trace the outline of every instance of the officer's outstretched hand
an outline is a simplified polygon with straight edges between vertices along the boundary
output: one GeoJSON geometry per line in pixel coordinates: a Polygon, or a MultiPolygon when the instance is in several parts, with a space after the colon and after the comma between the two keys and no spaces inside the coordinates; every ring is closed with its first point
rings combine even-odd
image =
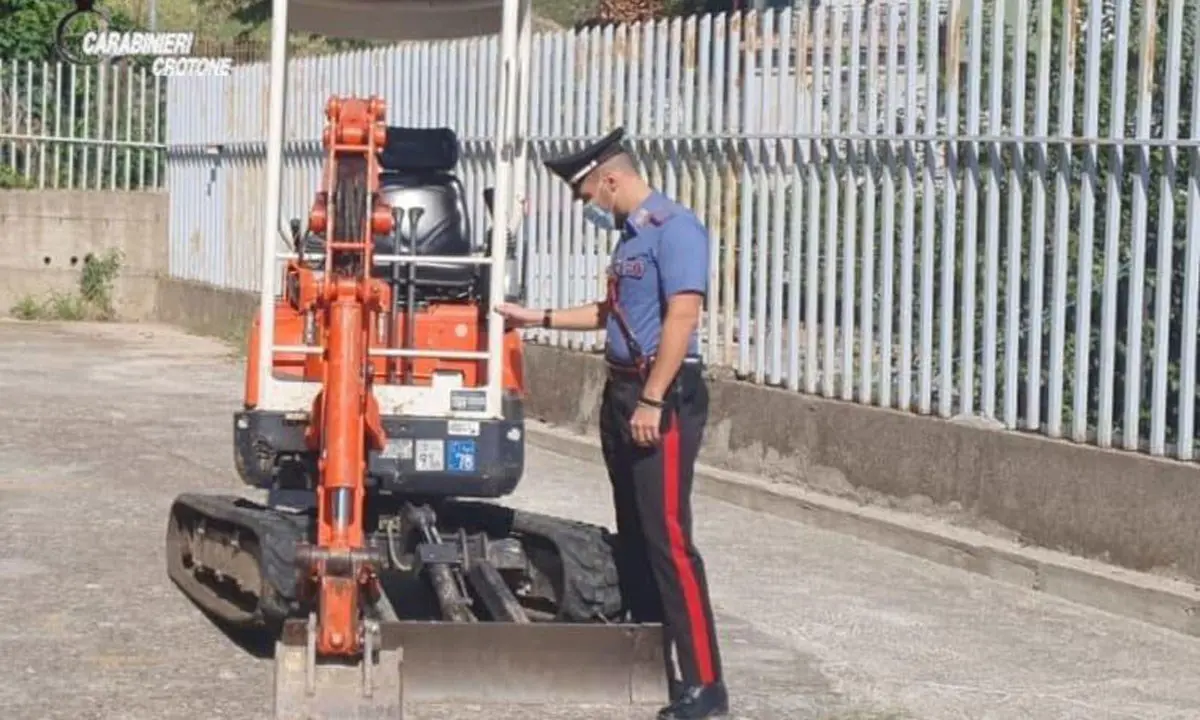
{"type": "Polygon", "coordinates": [[[635,443],[640,446],[650,446],[657,445],[660,440],[661,409],[639,403],[630,419],[630,425],[632,437],[635,443]]]}
{"type": "Polygon", "coordinates": [[[502,303],[495,308],[495,312],[505,318],[506,326],[510,328],[522,328],[540,325],[542,318],[542,311],[528,308],[513,303],[502,303]]]}

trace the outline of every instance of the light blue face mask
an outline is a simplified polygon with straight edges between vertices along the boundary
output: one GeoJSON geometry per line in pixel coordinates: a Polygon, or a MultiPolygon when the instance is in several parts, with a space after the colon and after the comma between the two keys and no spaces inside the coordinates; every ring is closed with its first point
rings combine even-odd
{"type": "Polygon", "coordinates": [[[601,230],[610,231],[617,229],[617,223],[613,211],[602,208],[597,202],[600,191],[607,188],[602,184],[598,189],[595,197],[585,204],[583,211],[583,218],[601,230]]]}
{"type": "Polygon", "coordinates": [[[616,229],[616,224],[614,216],[612,212],[603,209],[598,206],[594,200],[585,205],[583,212],[584,219],[591,223],[601,230],[611,231],[616,229]]]}

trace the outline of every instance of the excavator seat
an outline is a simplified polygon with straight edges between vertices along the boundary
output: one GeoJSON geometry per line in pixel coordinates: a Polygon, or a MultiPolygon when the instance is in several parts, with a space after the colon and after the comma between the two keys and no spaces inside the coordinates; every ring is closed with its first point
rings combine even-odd
{"type": "MultiPolygon", "coordinates": [[[[452,172],[458,161],[458,139],[450,128],[418,128],[388,127],[386,149],[380,153],[380,192],[383,200],[391,206],[396,219],[396,228],[391,236],[377,238],[376,254],[405,254],[413,252],[421,256],[465,256],[473,251],[471,220],[462,183],[452,172]]],[[[485,266],[423,264],[415,267],[407,263],[390,263],[376,267],[377,275],[391,278],[400,296],[404,295],[410,282],[414,285],[415,294],[419,300],[438,300],[459,298],[477,292],[483,280],[485,266]]]]}
{"type": "MultiPolygon", "coordinates": [[[[387,144],[380,154],[380,196],[393,210],[396,221],[393,234],[376,236],[374,248],[375,255],[401,255],[414,252],[419,256],[465,256],[474,251],[471,220],[462,183],[452,172],[458,161],[458,141],[456,133],[448,128],[421,128],[387,127],[387,144]]],[[[375,264],[373,277],[390,280],[398,299],[405,300],[411,283],[415,302],[430,302],[476,298],[485,294],[487,277],[486,266],[384,262],[375,264]]],[[[310,232],[303,240],[304,253],[321,254],[325,239],[310,232]]]]}

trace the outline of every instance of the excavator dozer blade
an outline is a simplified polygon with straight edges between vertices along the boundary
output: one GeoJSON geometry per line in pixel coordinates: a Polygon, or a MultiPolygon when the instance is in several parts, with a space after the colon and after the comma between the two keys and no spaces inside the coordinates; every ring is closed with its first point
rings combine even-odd
{"type": "Polygon", "coordinates": [[[404,706],[427,704],[528,705],[550,704],[561,705],[664,705],[667,699],[661,625],[491,622],[465,623],[407,621],[381,623],[378,659],[368,667],[318,664],[309,670],[305,623],[289,620],[276,648],[276,719],[298,720],[321,717],[358,718],[402,718],[404,706]],[[370,676],[369,697],[363,680],[370,676]]]}

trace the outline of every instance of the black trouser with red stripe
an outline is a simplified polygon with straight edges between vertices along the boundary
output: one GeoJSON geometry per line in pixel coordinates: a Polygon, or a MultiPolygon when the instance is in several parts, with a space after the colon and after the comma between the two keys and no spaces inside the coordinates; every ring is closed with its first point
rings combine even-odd
{"type": "Polygon", "coordinates": [[[602,447],[613,490],[619,541],[617,557],[622,592],[636,622],[663,622],[668,652],[673,644],[684,684],[708,684],[722,679],[721,666],[703,561],[692,540],[691,496],[694,466],[707,419],[709,394],[699,364],[685,364],[668,394],[663,412],[662,439],[656,448],[634,445],[629,424],[643,390],[640,376],[630,371],[611,371],[604,392],[600,422],[602,447]]]}

